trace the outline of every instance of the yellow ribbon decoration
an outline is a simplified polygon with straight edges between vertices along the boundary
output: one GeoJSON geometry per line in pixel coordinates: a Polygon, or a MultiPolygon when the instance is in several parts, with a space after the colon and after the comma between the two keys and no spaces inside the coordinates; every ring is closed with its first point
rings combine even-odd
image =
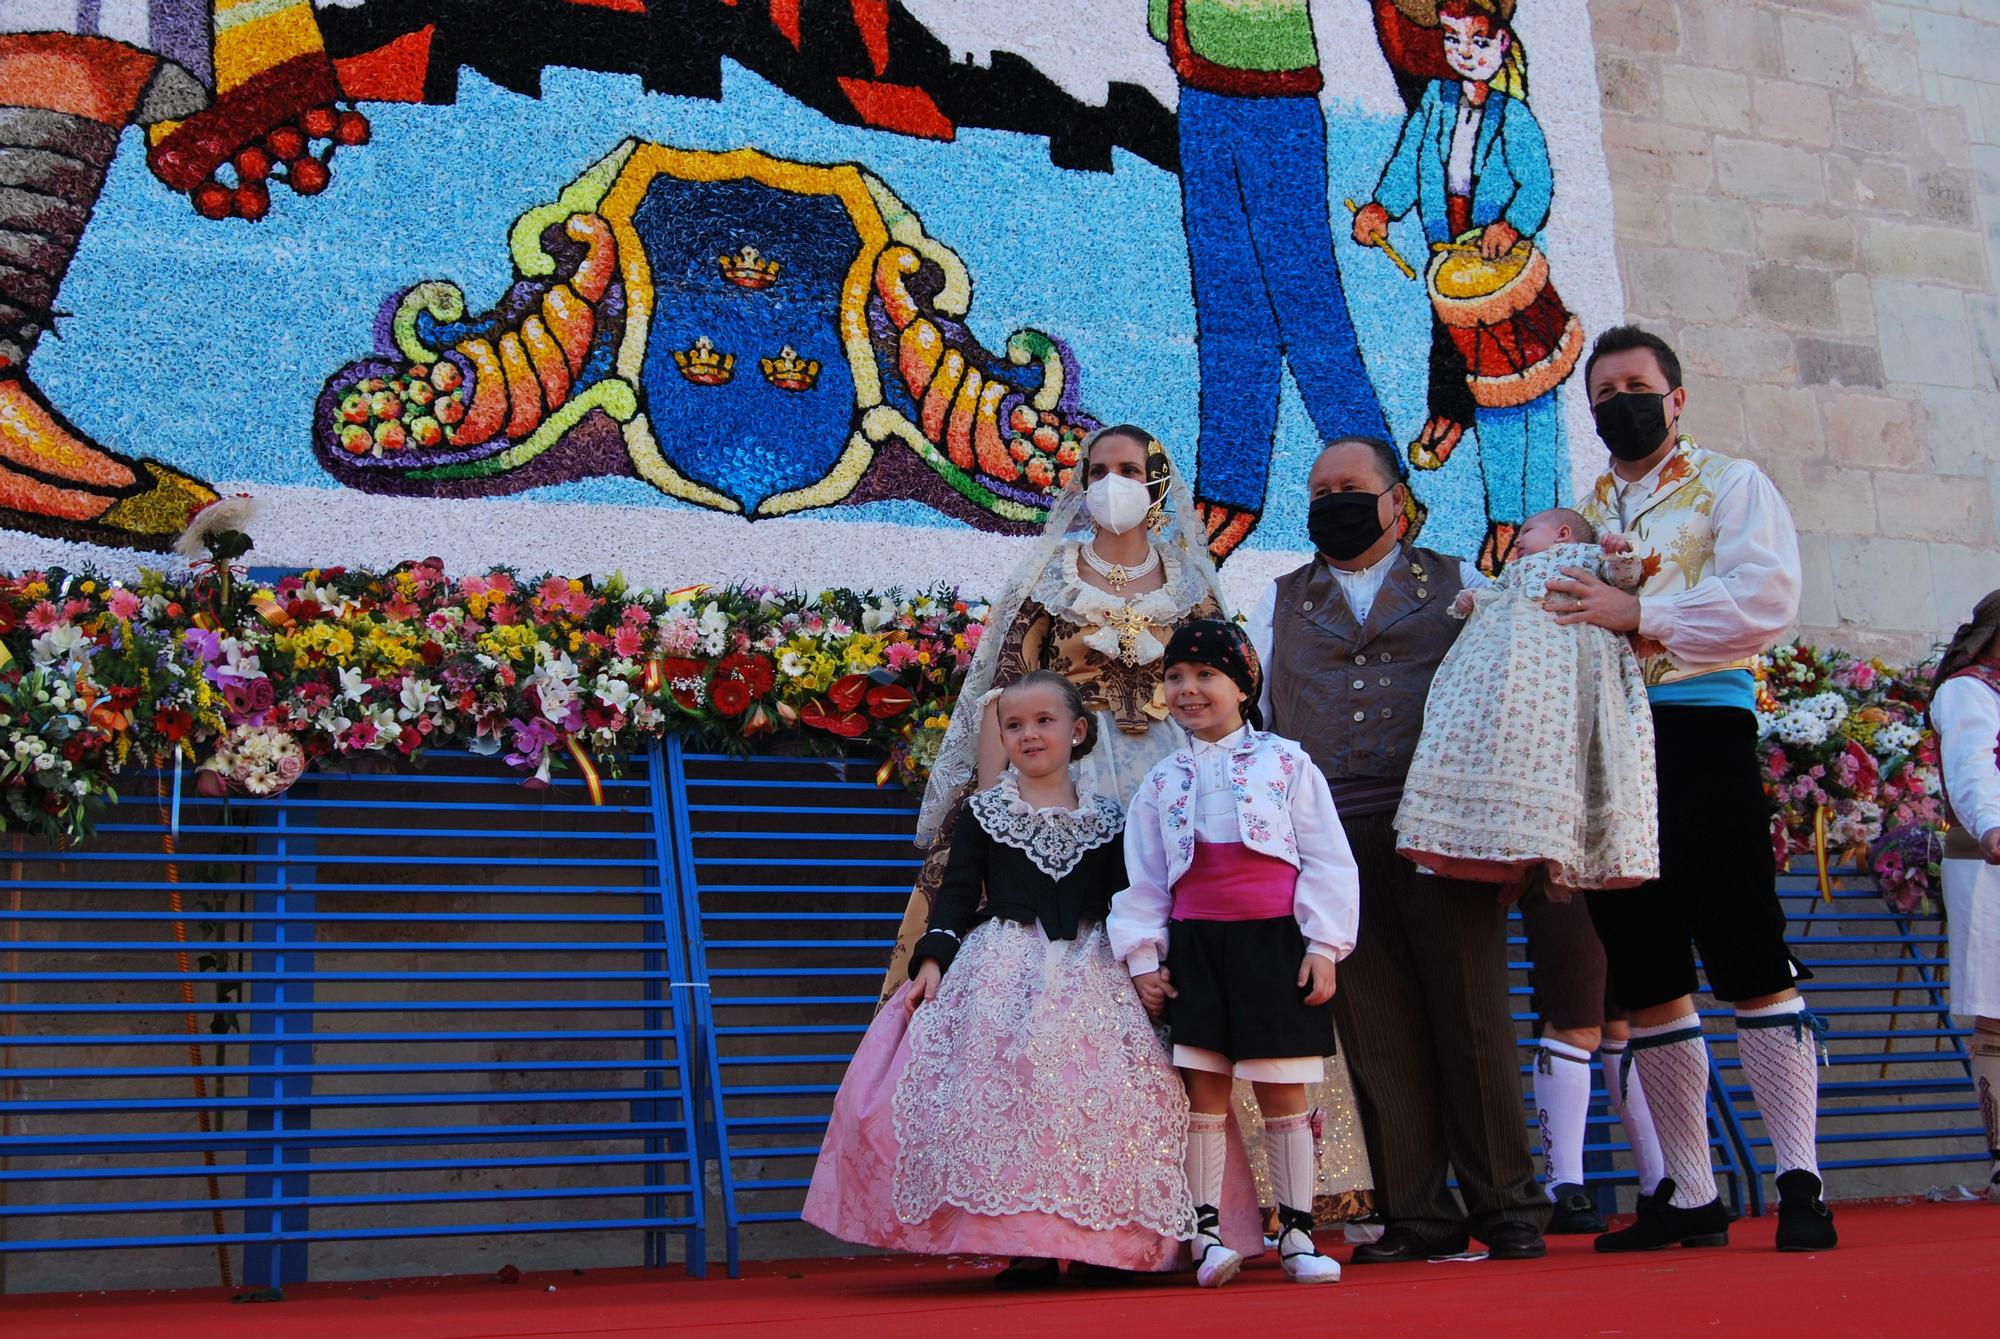
{"type": "Polygon", "coordinates": [[[1827,830],[1828,810],[1823,804],[1816,807],[1814,819],[1814,841],[1819,891],[1822,902],[1828,903],[1832,901],[1827,850],[1827,830]]]}
{"type": "Polygon", "coordinates": [[[590,794],[593,805],[602,806],[604,801],[601,779],[592,759],[574,735],[564,734],[563,743],[577,766],[590,794]]]}

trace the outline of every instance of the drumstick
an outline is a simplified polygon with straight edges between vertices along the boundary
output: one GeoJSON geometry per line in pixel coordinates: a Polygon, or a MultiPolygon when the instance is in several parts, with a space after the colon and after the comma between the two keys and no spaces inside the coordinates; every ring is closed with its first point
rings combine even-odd
{"type": "MultiPolygon", "coordinates": [[[[1385,235],[1374,243],[1387,256],[1408,279],[1414,280],[1419,276],[1411,266],[1392,246],[1385,235]]],[[[1351,213],[1358,213],[1358,208],[1352,199],[1346,199],[1344,203],[1351,213]]]]}

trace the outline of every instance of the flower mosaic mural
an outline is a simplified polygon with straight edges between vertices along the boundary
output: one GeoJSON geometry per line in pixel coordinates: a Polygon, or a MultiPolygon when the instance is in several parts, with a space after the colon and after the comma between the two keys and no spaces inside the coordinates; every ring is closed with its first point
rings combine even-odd
{"type": "Polygon", "coordinates": [[[16,168],[0,196],[0,566],[118,561],[115,551],[165,551],[239,494],[256,504],[256,562],[393,564],[416,548],[465,566],[501,562],[649,578],[903,585],[1010,561],[1006,537],[1036,528],[1093,426],[1128,419],[1151,425],[1193,478],[1212,552],[1249,583],[1305,547],[1299,477],[1319,441],[1347,432],[1387,433],[1409,452],[1427,541],[1499,563],[1518,518],[1570,490],[1569,440],[1587,419],[1568,385],[1580,331],[1619,312],[1584,0],[1147,0],[1085,8],[1032,0],[33,0],[0,14],[0,145],[16,168]],[[1435,128],[1459,97],[1488,107],[1462,207],[1435,128]]]}

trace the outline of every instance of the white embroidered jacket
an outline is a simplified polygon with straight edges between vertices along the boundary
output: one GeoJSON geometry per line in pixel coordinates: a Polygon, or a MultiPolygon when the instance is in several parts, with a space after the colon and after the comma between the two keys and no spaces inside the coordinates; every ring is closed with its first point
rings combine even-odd
{"type": "Polygon", "coordinates": [[[1633,553],[1641,561],[1640,624],[1630,640],[1649,688],[1723,670],[1750,668],[1755,657],[1775,645],[1798,614],[1801,570],[1796,534],[1788,508],[1772,483],[1753,463],[1710,451],[1685,436],[1647,478],[1625,486],[1609,471],[1599,478],[1591,495],[1575,506],[1598,529],[1625,529],[1633,553]]]}
{"type": "MultiPolygon", "coordinates": [[[[1324,777],[1298,744],[1269,733],[1246,729],[1228,762],[1240,839],[1248,848],[1284,861],[1299,871],[1292,905],[1309,950],[1337,962],[1354,948],[1359,918],[1359,873],[1324,777]]],[[[1128,887],[1114,896],[1105,925],[1112,952],[1136,976],[1155,970],[1166,951],[1175,884],[1192,864],[1196,840],[1196,761],[1192,750],[1185,747],[1157,763],[1143,782],[1127,813],[1125,840],[1128,887]]]]}

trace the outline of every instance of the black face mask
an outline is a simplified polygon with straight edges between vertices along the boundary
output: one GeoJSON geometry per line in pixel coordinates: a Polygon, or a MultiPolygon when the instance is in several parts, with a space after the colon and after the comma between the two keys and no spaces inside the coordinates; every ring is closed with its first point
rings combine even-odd
{"type": "Polygon", "coordinates": [[[1668,427],[1664,406],[1665,396],[1641,392],[1619,392],[1592,406],[1597,432],[1611,454],[1620,461],[1633,462],[1644,459],[1660,447],[1667,437],[1668,427]]]}
{"type": "Polygon", "coordinates": [[[1343,492],[1323,494],[1310,502],[1308,514],[1308,534],[1316,549],[1334,561],[1348,561],[1361,555],[1383,535],[1385,528],[1379,518],[1377,501],[1384,493],[1343,492]]]}

